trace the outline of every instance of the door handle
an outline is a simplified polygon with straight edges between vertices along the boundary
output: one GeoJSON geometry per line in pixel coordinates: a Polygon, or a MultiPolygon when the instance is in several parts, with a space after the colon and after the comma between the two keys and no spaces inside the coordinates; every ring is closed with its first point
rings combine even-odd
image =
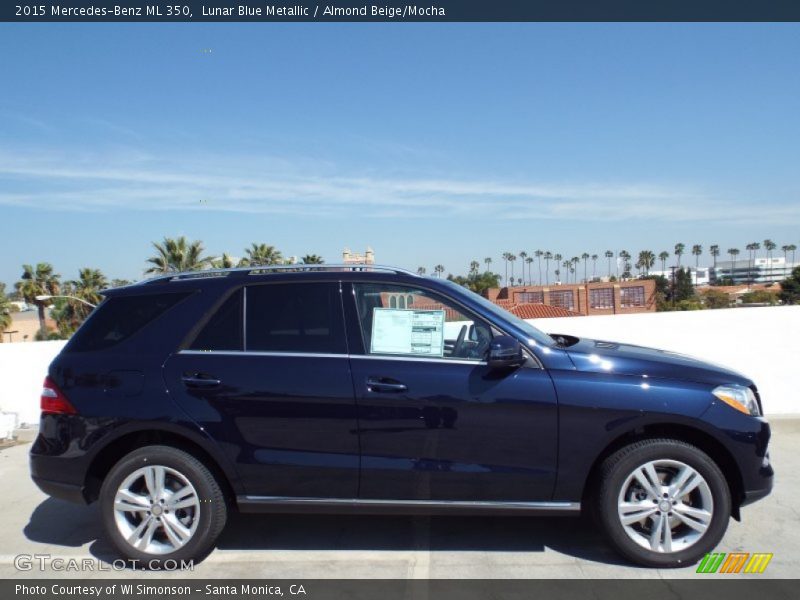
{"type": "Polygon", "coordinates": [[[187,387],[194,388],[202,388],[215,387],[221,384],[220,380],[211,376],[199,373],[195,373],[191,375],[183,375],[182,380],[187,387]]]}
{"type": "Polygon", "coordinates": [[[367,379],[367,389],[369,392],[382,393],[397,393],[407,391],[407,386],[400,382],[389,378],[377,377],[371,377],[367,379]]]}

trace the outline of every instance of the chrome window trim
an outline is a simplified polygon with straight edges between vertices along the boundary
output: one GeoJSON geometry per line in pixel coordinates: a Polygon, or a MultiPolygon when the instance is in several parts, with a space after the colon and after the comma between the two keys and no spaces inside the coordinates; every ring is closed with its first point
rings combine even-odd
{"type": "Polygon", "coordinates": [[[186,349],[178,351],[178,354],[197,355],[207,355],[254,356],[291,357],[301,358],[299,357],[322,358],[349,358],[349,354],[323,353],[310,353],[292,352],[270,351],[243,351],[221,350],[193,350],[186,349]]]}
{"type": "Polygon", "coordinates": [[[433,362],[445,364],[457,364],[480,365],[485,366],[488,362],[463,359],[433,358],[423,357],[389,355],[362,355],[327,353],[310,353],[267,351],[204,350],[182,349],[177,354],[196,355],[237,356],[291,357],[296,358],[341,358],[375,360],[386,360],[420,362],[433,362]]]}

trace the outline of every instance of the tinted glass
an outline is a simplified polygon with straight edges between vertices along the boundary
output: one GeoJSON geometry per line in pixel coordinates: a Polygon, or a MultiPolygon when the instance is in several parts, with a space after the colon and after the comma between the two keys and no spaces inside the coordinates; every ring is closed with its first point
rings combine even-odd
{"type": "Polygon", "coordinates": [[[243,293],[240,289],[223,303],[203,328],[190,346],[191,349],[200,350],[243,350],[243,344],[242,301],[243,293]]]}
{"type": "Polygon", "coordinates": [[[132,296],[112,297],[102,303],[73,337],[69,345],[70,351],[89,351],[105,349],[115,345],[130,337],[188,296],[184,293],[170,293],[132,296]]]}
{"type": "Polygon", "coordinates": [[[297,283],[293,284],[270,284],[247,287],[246,295],[246,350],[251,351],[262,351],[316,353],[347,353],[341,303],[338,283],[297,283]]]}

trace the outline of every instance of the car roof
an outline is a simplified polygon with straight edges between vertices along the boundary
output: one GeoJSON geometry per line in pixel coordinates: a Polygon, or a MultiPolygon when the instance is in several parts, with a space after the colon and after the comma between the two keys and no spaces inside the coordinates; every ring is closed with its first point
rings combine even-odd
{"type": "Polygon", "coordinates": [[[342,264],[315,264],[311,265],[279,265],[242,267],[181,272],[153,277],[127,286],[107,289],[101,293],[105,296],[110,296],[193,289],[212,287],[227,287],[244,283],[261,283],[271,281],[336,281],[345,278],[352,280],[388,280],[398,282],[405,282],[425,280],[426,282],[435,281],[431,278],[425,278],[408,270],[384,265],[342,264]]]}

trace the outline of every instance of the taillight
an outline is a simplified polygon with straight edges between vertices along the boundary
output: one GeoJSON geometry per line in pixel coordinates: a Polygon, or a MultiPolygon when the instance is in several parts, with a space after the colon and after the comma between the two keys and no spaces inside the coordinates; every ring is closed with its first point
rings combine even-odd
{"type": "Polygon", "coordinates": [[[42,413],[57,414],[77,414],[76,410],[54,382],[47,376],[44,381],[40,402],[40,405],[42,413]]]}

